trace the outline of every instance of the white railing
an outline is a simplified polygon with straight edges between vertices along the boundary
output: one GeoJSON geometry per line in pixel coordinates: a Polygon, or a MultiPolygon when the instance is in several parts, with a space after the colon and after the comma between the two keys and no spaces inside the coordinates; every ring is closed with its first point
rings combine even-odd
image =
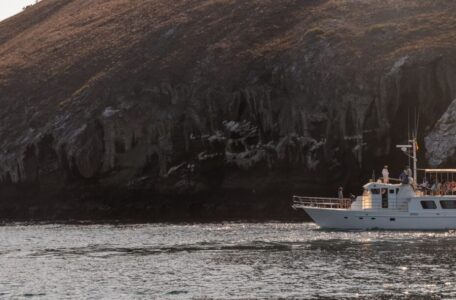
{"type": "Polygon", "coordinates": [[[329,208],[348,209],[351,207],[352,199],[348,198],[333,198],[313,197],[309,197],[293,196],[293,203],[292,207],[295,208],[311,207],[322,208],[329,208]]]}

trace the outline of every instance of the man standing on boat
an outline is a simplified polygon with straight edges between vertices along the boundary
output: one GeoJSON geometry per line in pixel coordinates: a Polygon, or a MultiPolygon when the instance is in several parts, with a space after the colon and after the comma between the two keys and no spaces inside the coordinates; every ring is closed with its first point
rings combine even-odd
{"type": "Polygon", "coordinates": [[[412,177],[413,175],[412,171],[410,167],[410,166],[407,165],[404,170],[405,173],[406,171],[406,175],[409,177],[412,177]]]}
{"type": "Polygon", "coordinates": [[[338,190],[338,197],[339,199],[343,199],[344,198],[343,191],[343,187],[339,187],[338,190]]]}
{"type": "Polygon", "coordinates": [[[383,184],[384,182],[385,184],[389,183],[389,174],[388,167],[389,166],[385,165],[382,171],[383,180],[383,184]]]}
{"type": "Polygon", "coordinates": [[[409,178],[409,172],[406,167],[400,175],[399,178],[402,184],[408,184],[410,183],[409,178]]]}
{"type": "Polygon", "coordinates": [[[413,174],[411,169],[410,166],[406,165],[408,166],[406,166],[404,171],[405,171],[408,178],[408,183],[410,184],[414,184],[414,182],[415,178],[413,178],[413,174]]]}

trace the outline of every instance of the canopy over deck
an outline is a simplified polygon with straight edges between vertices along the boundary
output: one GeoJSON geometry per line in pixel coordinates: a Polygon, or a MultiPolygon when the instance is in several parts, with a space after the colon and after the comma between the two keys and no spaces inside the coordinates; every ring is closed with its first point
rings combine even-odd
{"type": "Polygon", "coordinates": [[[423,171],[427,173],[456,173],[456,169],[418,169],[419,171],[423,171]]]}

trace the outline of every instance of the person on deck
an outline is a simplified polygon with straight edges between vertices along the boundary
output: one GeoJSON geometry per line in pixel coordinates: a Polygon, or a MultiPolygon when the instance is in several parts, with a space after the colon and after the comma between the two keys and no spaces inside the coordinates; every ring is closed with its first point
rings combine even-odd
{"type": "Polygon", "coordinates": [[[430,185],[426,177],[423,177],[423,181],[421,185],[421,188],[424,194],[426,195],[428,194],[430,189],[430,185]]]}
{"type": "Polygon", "coordinates": [[[339,199],[343,199],[344,197],[343,192],[343,188],[341,187],[339,187],[338,192],[338,197],[339,199]]]}
{"type": "Polygon", "coordinates": [[[400,175],[399,177],[402,184],[409,184],[409,177],[407,173],[407,170],[404,170],[400,175]]]}
{"type": "Polygon", "coordinates": [[[388,167],[389,166],[385,165],[382,171],[383,180],[383,184],[384,182],[385,184],[389,183],[389,174],[388,167]]]}
{"type": "Polygon", "coordinates": [[[429,183],[426,177],[423,177],[423,181],[421,185],[424,189],[428,189],[429,187],[429,183]]]}
{"type": "Polygon", "coordinates": [[[436,181],[432,180],[431,189],[430,187],[431,191],[431,195],[436,195],[437,188],[437,184],[436,181]]]}
{"type": "Polygon", "coordinates": [[[442,184],[441,182],[437,182],[436,187],[436,195],[443,195],[441,194],[442,192],[442,184]]]}
{"type": "Polygon", "coordinates": [[[406,173],[408,177],[412,177],[413,175],[412,171],[410,167],[410,166],[407,165],[405,168],[406,173]]]}

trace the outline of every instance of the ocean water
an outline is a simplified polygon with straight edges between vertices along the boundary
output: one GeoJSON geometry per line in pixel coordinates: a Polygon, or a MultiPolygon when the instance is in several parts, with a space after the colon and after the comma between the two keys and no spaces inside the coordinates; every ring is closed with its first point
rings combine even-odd
{"type": "Polygon", "coordinates": [[[329,299],[358,298],[387,299],[396,298],[425,299],[456,298],[456,231],[430,232],[362,231],[325,231],[310,223],[297,224],[275,223],[258,224],[244,223],[173,225],[168,224],[146,225],[35,225],[13,224],[0,226],[0,298],[11,299],[250,299],[329,299]]]}

